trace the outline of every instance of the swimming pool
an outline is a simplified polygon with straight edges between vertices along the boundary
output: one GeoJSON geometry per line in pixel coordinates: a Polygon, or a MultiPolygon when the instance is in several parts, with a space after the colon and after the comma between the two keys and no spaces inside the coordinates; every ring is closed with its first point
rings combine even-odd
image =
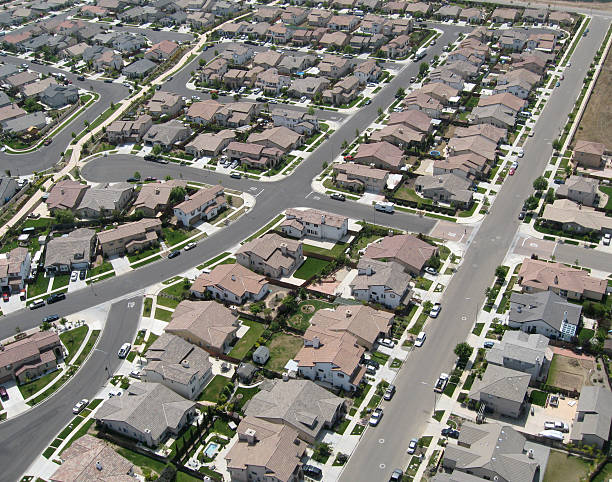
{"type": "Polygon", "coordinates": [[[213,457],[217,450],[219,446],[220,445],[214,442],[210,442],[207,446],[204,451],[205,456],[211,458],[213,457]]]}

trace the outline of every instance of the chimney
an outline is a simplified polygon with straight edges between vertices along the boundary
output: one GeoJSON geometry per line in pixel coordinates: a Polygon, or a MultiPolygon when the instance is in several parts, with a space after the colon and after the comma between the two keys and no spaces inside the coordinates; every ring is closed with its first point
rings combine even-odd
{"type": "Polygon", "coordinates": [[[567,318],[568,312],[566,311],[564,311],[564,315],[563,320],[564,322],[568,322],[568,316],[567,318]]]}
{"type": "Polygon", "coordinates": [[[289,380],[289,376],[287,372],[283,372],[282,375],[282,380],[283,382],[287,382],[289,380]]]}
{"type": "Polygon", "coordinates": [[[316,335],[314,338],[313,336],[312,344],[313,348],[318,349],[320,346],[320,340],[316,335]]]}
{"type": "Polygon", "coordinates": [[[349,318],[353,315],[352,314],[351,310],[347,309],[345,312],[346,317],[349,318]]]}
{"type": "Polygon", "coordinates": [[[521,313],[522,311],[522,307],[519,305],[518,304],[517,308],[516,308],[518,313],[521,313]]]}
{"type": "Polygon", "coordinates": [[[256,436],[256,432],[254,429],[250,428],[245,431],[246,440],[249,445],[253,445],[257,442],[256,436]]]}
{"type": "Polygon", "coordinates": [[[231,276],[231,280],[235,282],[236,281],[236,277],[233,273],[231,276]]]}
{"type": "Polygon", "coordinates": [[[559,276],[555,275],[554,279],[554,283],[556,286],[559,282],[558,277],[559,276]]]}
{"type": "Polygon", "coordinates": [[[181,363],[182,367],[187,368],[191,367],[190,366],[189,361],[185,359],[181,361],[181,363]]]}
{"type": "Polygon", "coordinates": [[[156,188],[155,190],[155,194],[158,195],[160,194],[160,192],[159,188],[156,188]]]}
{"type": "Polygon", "coordinates": [[[534,451],[533,449],[529,449],[527,454],[528,458],[533,459],[534,457],[534,451]]]}
{"type": "Polygon", "coordinates": [[[61,194],[64,195],[65,193],[64,189],[62,187],[61,192],[61,194]]]}
{"type": "Polygon", "coordinates": [[[287,244],[283,242],[284,243],[280,243],[280,248],[283,255],[286,255],[287,253],[287,244]]]}
{"type": "Polygon", "coordinates": [[[365,273],[367,276],[371,276],[373,273],[373,271],[371,265],[368,265],[366,268],[365,273]]]}
{"type": "Polygon", "coordinates": [[[322,214],[321,217],[321,224],[325,224],[325,214],[322,214]]]}
{"type": "Polygon", "coordinates": [[[103,467],[101,462],[100,461],[96,461],[96,468],[98,471],[102,471],[103,467]]]}
{"type": "Polygon", "coordinates": [[[186,194],[184,200],[184,201],[188,201],[190,198],[188,194],[186,194]]]}
{"type": "Polygon", "coordinates": [[[440,176],[439,181],[440,184],[443,183],[443,180],[440,176]]]}

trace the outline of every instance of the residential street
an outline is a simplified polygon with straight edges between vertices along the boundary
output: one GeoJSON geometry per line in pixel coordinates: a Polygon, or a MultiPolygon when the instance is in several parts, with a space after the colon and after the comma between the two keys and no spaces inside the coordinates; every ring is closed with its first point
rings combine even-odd
{"type": "Polygon", "coordinates": [[[395,467],[405,467],[410,456],[405,452],[410,439],[419,436],[432,413],[435,403],[434,383],[441,372],[449,372],[456,357],[453,352],[454,346],[465,339],[475,321],[475,315],[483,302],[485,289],[490,285],[496,266],[501,264],[512,242],[520,222],[517,218],[523,200],[531,194],[533,180],[544,171],[552,152],[552,139],[556,138],[560,127],[567,117],[582,87],[582,78],[606,33],[609,22],[600,18],[591,20],[589,37],[582,38],[571,59],[573,65],[565,73],[566,79],[551,97],[537,124],[537,134],[525,144],[525,155],[516,174],[505,181],[490,212],[484,220],[465,255],[460,267],[445,291],[442,313],[426,327],[427,342],[411,354],[396,379],[397,393],[391,402],[383,403],[385,414],[378,427],[367,429],[341,476],[341,480],[386,480],[395,467]]]}

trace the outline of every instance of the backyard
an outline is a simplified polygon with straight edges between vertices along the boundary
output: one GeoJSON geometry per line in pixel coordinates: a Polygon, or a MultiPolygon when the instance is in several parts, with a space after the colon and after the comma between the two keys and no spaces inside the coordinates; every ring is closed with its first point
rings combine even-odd
{"type": "Polygon", "coordinates": [[[590,466],[589,462],[578,457],[568,455],[559,451],[551,450],[544,478],[544,482],[556,482],[561,480],[576,481],[581,480],[588,476],[590,466]]]}
{"type": "Polygon", "coordinates": [[[230,379],[224,376],[220,375],[215,375],[208,384],[202,392],[198,398],[198,401],[216,402],[219,395],[230,380],[230,379]]]}
{"type": "Polygon", "coordinates": [[[249,326],[249,329],[235,345],[230,352],[229,356],[239,359],[243,359],[253,346],[265,328],[263,324],[256,321],[246,320],[241,320],[243,325],[249,326]]]}
{"type": "Polygon", "coordinates": [[[303,345],[303,339],[297,336],[281,333],[276,333],[267,344],[270,351],[270,358],[266,365],[267,369],[278,372],[282,372],[287,362],[295,356],[303,345]]]}
{"type": "Polygon", "coordinates": [[[546,384],[556,387],[569,390],[579,391],[583,385],[591,385],[589,378],[590,371],[595,369],[594,362],[591,360],[580,359],[556,354],[554,354],[549,370],[546,384]]]}
{"type": "Polygon", "coordinates": [[[307,300],[300,302],[298,309],[299,312],[291,316],[288,321],[288,325],[300,331],[306,331],[310,325],[310,320],[315,313],[320,309],[327,308],[334,308],[333,304],[323,301],[314,299],[312,300],[307,300]]]}
{"type": "Polygon", "coordinates": [[[294,276],[296,278],[305,280],[310,278],[321,273],[323,269],[329,265],[329,262],[324,260],[313,258],[306,258],[305,262],[295,271],[294,276]]]}

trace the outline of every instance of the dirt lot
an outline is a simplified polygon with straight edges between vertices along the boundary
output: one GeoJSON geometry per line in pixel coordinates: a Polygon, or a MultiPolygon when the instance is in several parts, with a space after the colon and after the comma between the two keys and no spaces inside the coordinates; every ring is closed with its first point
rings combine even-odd
{"type": "Polygon", "coordinates": [[[546,383],[553,386],[569,390],[579,391],[583,385],[592,385],[589,377],[589,373],[594,370],[595,366],[594,361],[589,359],[581,359],[555,354],[551,363],[546,383]]]}
{"type": "Polygon", "coordinates": [[[579,126],[573,144],[577,140],[585,140],[609,144],[612,136],[612,110],[609,109],[609,102],[612,95],[612,54],[608,52],[603,68],[599,76],[583,117],[579,126]]]}

